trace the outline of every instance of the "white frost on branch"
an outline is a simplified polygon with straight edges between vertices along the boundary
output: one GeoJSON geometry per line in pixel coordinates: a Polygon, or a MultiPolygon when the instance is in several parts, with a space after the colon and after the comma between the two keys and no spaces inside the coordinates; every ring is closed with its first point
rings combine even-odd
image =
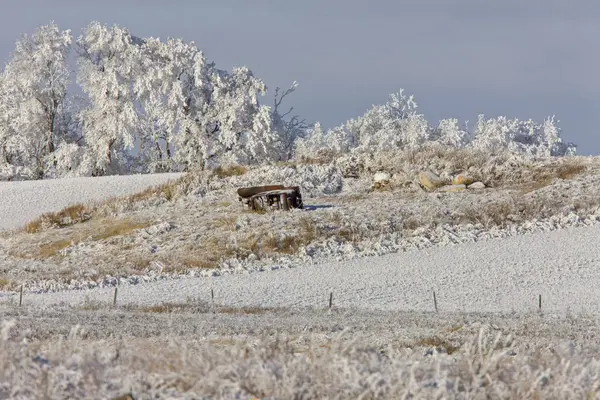
{"type": "Polygon", "coordinates": [[[141,38],[134,36],[126,29],[93,22],[86,27],[77,41],[77,81],[86,96],[76,99],[67,89],[71,80],[67,61],[72,47],[70,30],[62,31],[54,24],[42,26],[32,35],[18,39],[15,51],[0,77],[0,179],[17,179],[85,175],[186,171],[196,167],[204,169],[233,164],[267,164],[292,159],[331,159],[337,155],[360,152],[411,151],[433,144],[456,148],[473,147],[491,153],[510,152],[529,157],[565,156],[575,153],[575,145],[563,142],[557,120],[552,116],[541,123],[501,117],[487,119],[481,114],[472,133],[456,119],[446,119],[433,126],[418,112],[415,98],[401,90],[391,95],[385,104],[373,106],[363,114],[325,132],[319,123],[310,126],[290,109],[282,111],[284,100],[298,88],[297,81],[284,91],[276,87],[272,106],[261,103],[261,98],[267,94],[267,86],[246,67],[237,67],[229,71],[218,69],[194,43],[176,39],[141,38]]]}
{"type": "Polygon", "coordinates": [[[61,31],[55,23],[39,27],[31,36],[25,35],[17,41],[15,50],[4,71],[0,80],[0,163],[30,170],[34,178],[43,178],[49,169],[55,162],[53,156],[57,143],[67,132],[63,131],[60,123],[65,112],[65,101],[70,78],[68,63],[68,56],[71,46],[71,34],[69,30],[61,31]]]}
{"type": "Polygon", "coordinates": [[[308,136],[297,141],[295,155],[297,159],[311,158],[326,153],[332,158],[335,154],[342,154],[354,152],[376,152],[394,150],[416,150],[425,145],[434,144],[456,148],[473,147],[493,154],[508,152],[529,157],[544,157],[574,155],[576,147],[573,143],[564,143],[560,136],[560,130],[554,117],[547,118],[542,124],[530,120],[524,121],[502,117],[487,119],[480,115],[474,132],[469,132],[465,123],[461,125],[457,119],[449,119],[441,120],[437,127],[430,126],[424,116],[416,112],[417,104],[412,96],[406,96],[401,89],[398,93],[391,95],[388,103],[373,106],[362,117],[351,119],[345,123],[326,132],[316,125],[308,136]]]}

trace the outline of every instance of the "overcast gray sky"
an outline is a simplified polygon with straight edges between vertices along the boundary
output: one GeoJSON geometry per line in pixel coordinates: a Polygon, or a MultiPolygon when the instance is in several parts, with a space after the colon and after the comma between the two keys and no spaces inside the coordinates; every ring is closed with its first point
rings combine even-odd
{"type": "Polygon", "coordinates": [[[564,139],[578,143],[579,154],[600,154],[600,47],[600,1],[593,0],[230,0],[201,1],[197,0],[5,0],[0,17],[0,55],[6,63],[17,37],[53,20],[78,36],[85,25],[94,20],[124,26],[137,36],[178,37],[195,42],[220,69],[245,64],[272,89],[299,81],[299,89],[288,101],[310,122],[320,121],[327,128],[361,114],[372,105],[385,102],[389,94],[401,88],[415,95],[421,111],[432,124],[442,118],[454,117],[475,122],[478,114],[539,119],[554,114],[560,119],[564,139]]]}

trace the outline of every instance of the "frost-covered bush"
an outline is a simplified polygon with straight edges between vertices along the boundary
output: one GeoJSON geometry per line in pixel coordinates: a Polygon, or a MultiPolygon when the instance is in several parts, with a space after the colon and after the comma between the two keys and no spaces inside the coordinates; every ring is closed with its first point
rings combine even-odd
{"type": "Polygon", "coordinates": [[[541,123],[501,117],[486,119],[481,114],[474,131],[470,133],[466,124],[460,124],[457,119],[449,119],[441,120],[437,127],[430,126],[423,115],[416,113],[417,104],[412,96],[406,96],[402,90],[392,96],[385,105],[375,105],[361,117],[352,119],[339,126],[324,132],[319,124],[315,125],[306,137],[297,141],[295,157],[299,160],[317,157],[321,154],[336,154],[361,153],[372,153],[394,151],[416,151],[432,145],[439,145],[454,148],[473,148],[492,154],[506,153],[531,157],[541,157],[575,155],[576,146],[572,143],[564,143],[560,136],[561,132],[554,117],[549,117],[541,123]]]}
{"type": "Polygon", "coordinates": [[[343,177],[342,172],[336,165],[324,165],[302,164],[295,166],[286,166],[282,167],[274,166],[262,166],[251,169],[248,173],[238,176],[234,176],[226,180],[213,180],[209,185],[211,189],[219,189],[227,187],[233,187],[256,186],[268,184],[283,184],[287,186],[301,186],[303,196],[311,197],[318,195],[339,193],[343,187],[343,177]]]}
{"type": "Polygon", "coordinates": [[[574,144],[562,142],[556,120],[552,117],[540,123],[502,117],[486,119],[481,115],[472,133],[456,119],[441,120],[437,126],[432,125],[419,113],[413,96],[406,95],[402,89],[392,95],[385,104],[372,106],[365,114],[326,131],[317,123],[310,129],[300,117],[281,110],[283,99],[297,89],[297,82],[283,92],[276,88],[272,107],[259,101],[268,92],[265,83],[244,66],[227,71],[218,69],[194,43],[176,39],[139,38],[124,28],[92,22],[82,32],[73,47],[71,32],[52,23],[17,41],[15,51],[0,76],[0,164],[5,171],[23,171],[18,173],[6,172],[2,176],[41,178],[45,177],[186,171],[234,165],[265,165],[292,159],[321,162],[330,162],[341,154],[393,151],[417,151],[434,143],[455,148],[474,148],[494,154],[505,152],[533,157],[563,156],[576,153],[574,144]],[[68,60],[74,50],[77,54],[77,81],[85,96],[77,99],[67,90],[72,82],[68,60]]]}
{"type": "Polygon", "coordinates": [[[415,110],[417,106],[413,96],[406,96],[401,89],[399,92],[391,95],[389,101],[383,105],[375,105],[361,117],[352,119],[343,124],[324,133],[319,125],[314,126],[311,135],[299,140],[296,145],[296,158],[309,157],[324,150],[334,153],[345,153],[353,151],[381,151],[393,149],[417,148],[429,138],[431,131],[423,115],[417,114],[415,110]]]}
{"type": "Polygon", "coordinates": [[[575,155],[576,146],[572,143],[564,143],[560,137],[560,129],[553,115],[540,124],[530,120],[524,121],[502,117],[487,119],[480,114],[471,145],[476,148],[492,153],[496,153],[508,150],[510,152],[536,157],[575,155]]]}

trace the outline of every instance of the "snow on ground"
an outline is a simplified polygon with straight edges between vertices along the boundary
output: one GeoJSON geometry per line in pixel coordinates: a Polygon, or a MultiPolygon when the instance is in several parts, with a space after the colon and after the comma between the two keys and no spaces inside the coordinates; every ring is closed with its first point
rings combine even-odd
{"type": "MultiPolygon", "coordinates": [[[[164,302],[183,302],[191,298],[209,300],[212,286],[217,304],[233,306],[296,307],[326,307],[332,290],[334,306],[367,309],[433,311],[432,289],[436,291],[439,310],[462,312],[526,312],[538,310],[538,294],[542,295],[543,311],[562,314],[570,312],[600,313],[600,247],[596,244],[600,233],[600,225],[517,236],[449,247],[434,247],[423,250],[266,272],[209,277],[163,280],[139,285],[121,286],[118,295],[118,303],[157,304],[164,302]]],[[[46,306],[62,304],[81,305],[86,301],[111,303],[113,293],[112,287],[82,291],[69,291],[41,294],[27,294],[25,301],[27,305],[46,306]]]]}
{"type": "Polygon", "coordinates": [[[167,181],[178,178],[181,174],[171,173],[166,174],[115,176],[88,178],[65,178],[49,180],[0,182],[0,231],[21,227],[29,221],[44,213],[57,211],[72,204],[86,202],[103,200],[108,198],[136,193],[148,187],[161,184],[167,181]]]}
{"type": "MultiPolygon", "coordinates": [[[[278,262],[255,266],[249,263],[232,267],[232,275],[171,277],[154,274],[153,281],[135,285],[121,284],[118,303],[156,304],[197,299],[208,300],[213,287],[217,304],[232,306],[303,307],[326,306],[332,291],[335,307],[355,307],[366,309],[432,311],[434,289],[440,311],[489,312],[533,311],[538,307],[538,295],[542,295],[543,310],[549,312],[600,312],[600,286],[598,234],[599,207],[589,197],[598,193],[600,178],[595,171],[575,178],[563,179],[526,193],[496,189],[458,193],[427,193],[415,188],[380,193],[356,192],[326,196],[330,188],[341,186],[341,178],[326,180],[320,170],[304,172],[319,182],[310,186],[315,194],[306,198],[307,208],[288,213],[276,212],[263,215],[243,212],[235,203],[234,188],[266,176],[250,174],[229,181],[217,180],[200,187],[200,191],[174,201],[140,206],[135,211],[135,216],[158,224],[131,234],[97,241],[86,240],[61,252],[61,256],[37,261],[13,256],[41,244],[19,235],[1,241],[7,252],[0,255],[0,263],[11,281],[28,276],[50,280],[65,274],[81,279],[99,267],[100,277],[107,272],[122,277],[127,261],[148,262],[151,268],[166,266],[177,255],[197,256],[192,261],[201,261],[208,253],[197,252],[201,245],[217,238],[215,246],[205,251],[217,251],[252,234],[265,235],[271,230],[285,231],[305,221],[326,227],[349,224],[349,235],[363,235],[355,241],[338,242],[336,235],[308,245],[299,258],[287,257],[293,268],[280,268],[284,263],[278,262]],[[492,207],[480,216],[471,209],[506,199],[507,212],[518,220],[505,229],[484,220],[506,210],[492,207]],[[428,230],[418,222],[413,230],[405,219],[414,216],[444,224],[428,230]],[[536,205],[530,214],[541,217],[530,222],[512,214],[536,205]],[[463,213],[476,223],[445,224],[461,220],[463,213]],[[349,258],[371,254],[379,255],[332,262],[332,257],[349,258]],[[164,225],[170,229],[152,229],[164,225]]],[[[142,189],[146,186],[158,184],[178,175],[153,175],[19,183],[13,187],[45,187],[46,192],[19,190],[0,192],[3,197],[12,192],[13,209],[4,212],[13,220],[29,220],[32,214],[58,208],[56,186],[73,202],[85,201],[84,193],[113,196],[142,189]],[[15,207],[17,195],[22,195],[33,203],[27,208],[15,207]]],[[[40,294],[26,291],[25,304],[38,306],[67,305],[81,306],[85,301],[111,303],[113,287],[40,294]]],[[[51,244],[70,235],[76,237],[88,235],[87,229],[98,228],[93,224],[83,224],[62,230],[53,230],[31,237],[51,244]]],[[[0,292],[0,300],[16,301],[15,292],[0,292]]],[[[363,181],[344,180],[344,187],[353,184],[358,188],[363,181]]],[[[202,267],[199,271],[209,274],[213,271],[202,267]]],[[[45,286],[26,285],[35,290],[45,286]]],[[[280,170],[291,174],[295,169],[280,170]]]]}

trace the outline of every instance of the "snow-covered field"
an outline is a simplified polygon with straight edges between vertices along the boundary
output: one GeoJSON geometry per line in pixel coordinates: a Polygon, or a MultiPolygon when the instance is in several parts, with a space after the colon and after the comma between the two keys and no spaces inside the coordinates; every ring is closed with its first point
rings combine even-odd
{"type": "MultiPolygon", "coordinates": [[[[529,312],[538,310],[538,295],[542,295],[543,311],[562,314],[573,312],[600,313],[600,250],[598,244],[600,225],[537,233],[445,247],[439,246],[421,250],[314,265],[257,273],[161,280],[142,284],[121,286],[118,295],[119,304],[153,305],[163,303],[184,303],[189,297],[210,301],[210,289],[214,289],[216,301],[222,305],[240,307],[327,307],[330,292],[334,293],[334,305],[338,307],[414,311],[434,311],[433,293],[435,289],[439,310],[456,312],[529,312]]],[[[113,298],[113,287],[81,291],[67,291],[39,294],[26,294],[26,303],[38,307],[70,304],[78,307],[88,301],[110,304],[113,298]]]]}
{"type": "MultiPolygon", "coordinates": [[[[159,276],[154,269],[150,279],[124,279],[119,294],[119,304],[132,303],[146,305],[168,302],[176,303],[191,298],[206,299],[212,287],[220,304],[231,306],[286,307],[310,307],[326,304],[332,291],[335,306],[372,309],[429,311],[433,309],[433,291],[435,291],[439,308],[447,311],[488,312],[530,311],[538,308],[538,296],[542,294],[543,310],[550,312],[584,311],[595,313],[600,312],[600,284],[598,236],[600,232],[597,212],[584,219],[574,215],[524,223],[518,229],[478,228],[470,224],[461,227],[443,226],[430,232],[416,229],[408,239],[391,234],[365,239],[355,246],[328,240],[305,251],[303,256],[277,261],[262,260],[222,269],[233,273],[215,277],[210,270],[200,270],[203,276],[159,276]],[[367,255],[389,253],[396,253],[373,257],[367,255]],[[308,253],[321,254],[309,258],[308,253]]],[[[81,243],[70,250],[68,262],[86,270],[96,270],[100,265],[85,260],[98,260],[116,267],[130,260],[141,251],[170,255],[173,260],[180,248],[173,244],[192,239],[192,247],[207,242],[200,229],[208,229],[208,235],[242,233],[244,224],[251,233],[260,233],[259,224],[286,230],[308,216],[319,220],[355,218],[357,226],[369,219],[377,229],[407,211],[425,215],[415,204],[424,204],[423,208],[442,207],[438,214],[450,214],[466,204],[482,203],[508,195],[499,191],[447,194],[413,194],[407,198],[408,192],[371,194],[367,201],[354,200],[354,206],[332,197],[306,198],[307,210],[267,215],[239,214],[238,205],[214,206],[215,202],[233,199],[230,190],[216,189],[201,196],[187,196],[173,204],[168,203],[135,211],[135,215],[141,218],[145,212],[160,223],[135,235],[126,242],[113,241],[111,245],[81,243]],[[114,258],[120,247],[132,248],[137,252],[114,258]],[[214,224],[213,215],[227,229],[220,231],[214,224]],[[330,208],[320,208],[319,204],[330,204],[330,208]],[[237,225],[233,231],[228,230],[231,224],[237,225]]],[[[150,175],[143,177],[84,178],[5,185],[3,193],[10,193],[12,206],[31,201],[34,192],[38,195],[37,210],[30,206],[6,211],[12,227],[43,210],[55,209],[66,202],[67,193],[70,202],[84,202],[92,197],[97,200],[127,193],[164,182],[176,175],[150,175]]],[[[109,287],[51,293],[26,293],[26,303],[41,306],[61,304],[81,305],[85,301],[110,302],[113,288],[109,287]]],[[[597,183],[589,175],[540,189],[535,195],[538,200],[544,191],[557,198],[556,191],[572,192],[583,198],[597,183]]],[[[26,272],[36,270],[38,278],[51,273],[64,274],[64,264],[23,260],[26,272]]],[[[229,246],[227,239],[218,239],[217,247],[229,246]]],[[[21,244],[27,237],[7,238],[21,244]]],[[[16,294],[8,292],[2,297],[15,299],[16,294]]],[[[154,260],[153,265],[163,268],[164,264],[154,260]]]]}
{"type": "Polygon", "coordinates": [[[181,176],[178,172],[167,174],[111,176],[92,178],[79,177],[75,178],[63,178],[48,180],[0,182],[0,231],[10,229],[18,228],[40,215],[47,212],[54,212],[75,203],[84,203],[132,194],[140,191],[150,186],[161,184],[181,176]]]}
{"type": "MultiPolygon", "coordinates": [[[[0,268],[10,279],[56,277],[112,266],[115,273],[128,271],[124,263],[139,254],[159,254],[145,275],[124,277],[118,288],[116,309],[112,308],[115,278],[107,279],[107,286],[81,290],[35,291],[45,285],[30,283],[18,308],[19,292],[0,290],[0,316],[15,323],[0,330],[0,398],[37,398],[51,391],[58,397],[76,396],[111,398],[129,391],[139,398],[190,398],[285,399],[304,393],[304,398],[441,398],[581,398],[594,398],[600,366],[594,357],[598,350],[595,338],[600,312],[600,277],[599,216],[594,196],[600,184],[593,167],[585,175],[516,191],[490,189],[459,193],[430,193],[409,189],[375,192],[364,191],[368,181],[344,180],[344,191],[325,196],[340,180],[322,171],[306,186],[305,210],[259,214],[241,212],[231,191],[236,186],[256,183],[257,175],[209,182],[172,201],[150,200],[128,208],[115,218],[32,234],[17,232],[0,239],[0,268]],[[224,248],[252,233],[268,235],[268,227],[292,235],[291,227],[304,224],[303,230],[334,225],[347,226],[349,230],[336,230],[350,240],[342,243],[331,237],[309,236],[315,241],[297,255],[225,264],[221,269],[186,275],[161,274],[157,268],[180,252],[192,254],[213,235],[224,248]],[[63,238],[83,238],[58,255],[43,259],[20,258],[10,253],[54,243],[63,238]],[[93,240],[93,231],[132,218],[152,224],[124,235],[93,240]],[[445,223],[426,230],[429,218],[441,219],[445,223]],[[512,212],[534,205],[542,205],[515,216],[512,212]],[[434,313],[434,290],[439,313],[434,313]],[[536,215],[535,220],[521,220],[528,215],[536,215]],[[327,309],[333,292],[333,309],[327,309]]],[[[147,176],[143,177],[83,178],[29,183],[13,191],[4,229],[16,228],[42,212],[55,211],[68,204],[113,197],[157,185],[176,176],[147,176]],[[24,208],[27,198],[38,200],[24,208]],[[68,203],[62,193],[70,193],[68,203]]],[[[260,179],[281,179],[261,172],[260,179]]],[[[287,170],[286,179],[297,179],[287,170]]]]}

